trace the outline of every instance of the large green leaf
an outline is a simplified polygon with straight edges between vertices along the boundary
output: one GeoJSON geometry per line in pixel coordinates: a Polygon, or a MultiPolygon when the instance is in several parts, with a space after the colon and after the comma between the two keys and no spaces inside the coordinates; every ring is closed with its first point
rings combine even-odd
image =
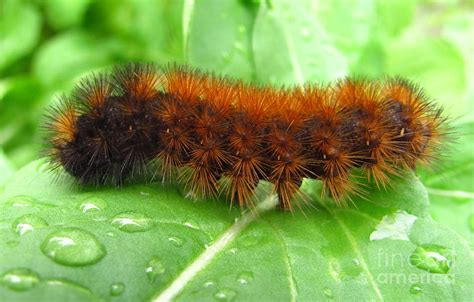
{"type": "Polygon", "coordinates": [[[41,16],[34,6],[22,1],[7,0],[2,2],[0,12],[0,45],[1,49],[0,62],[0,70],[2,70],[30,52],[36,45],[40,37],[41,23],[41,16]]]}
{"type": "Polygon", "coordinates": [[[446,110],[453,116],[457,117],[472,113],[472,104],[467,97],[467,87],[468,82],[467,75],[465,70],[466,66],[463,56],[457,47],[447,39],[427,37],[420,41],[416,41],[421,34],[415,28],[412,32],[408,32],[399,39],[393,40],[391,44],[387,46],[387,71],[391,74],[398,74],[409,78],[413,80],[427,91],[430,96],[436,97],[438,103],[445,106],[446,110]]]}
{"type": "Polygon", "coordinates": [[[44,7],[46,11],[46,15],[48,19],[48,23],[54,28],[59,30],[60,29],[76,26],[80,24],[91,1],[89,0],[77,0],[73,1],[63,0],[45,0],[44,3],[44,7]]]}
{"type": "Polygon", "coordinates": [[[338,50],[342,51],[351,64],[357,60],[361,54],[361,50],[367,43],[373,33],[372,27],[374,26],[376,14],[376,1],[372,0],[353,0],[349,1],[345,0],[327,1],[313,1],[317,15],[316,16],[333,40],[338,50]]]}
{"type": "Polygon", "coordinates": [[[247,80],[252,80],[256,69],[253,65],[251,42],[253,27],[254,14],[251,6],[244,5],[243,1],[233,1],[205,0],[203,1],[185,1],[183,13],[183,31],[184,45],[187,61],[193,66],[199,67],[222,74],[229,74],[235,77],[247,80]]]}
{"type": "Polygon", "coordinates": [[[60,181],[46,171],[43,161],[37,161],[20,170],[7,184],[0,200],[0,238],[2,253],[0,260],[1,284],[0,299],[4,301],[25,301],[34,297],[35,301],[94,300],[140,301],[147,300],[164,301],[168,298],[186,301],[234,300],[239,301],[313,301],[333,298],[337,300],[382,300],[393,301],[422,299],[467,300],[472,296],[471,279],[472,256],[468,244],[457,234],[432,220],[429,215],[427,194],[422,184],[411,176],[397,182],[388,192],[373,190],[369,200],[355,200],[356,207],[338,209],[328,200],[319,198],[318,183],[313,181],[304,183],[305,189],[315,201],[313,208],[291,214],[271,209],[275,198],[265,198],[256,217],[251,211],[240,215],[237,209],[230,210],[223,201],[192,202],[183,198],[176,189],[155,184],[96,189],[72,187],[67,177],[60,181]]]}
{"type": "Polygon", "coordinates": [[[37,135],[39,115],[43,114],[43,110],[37,110],[42,107],[43,95],[44,92],[39,81],[35,78],[30,76],[16,76],[8,79],[8,84],[4,94],[0,99],[0,145],[8,156],[12,163],[18,167],[22,166],[37,158],[38,152],[38,144],[40,140],[37,135]],[[36,143],[32,145],[29,144],[36,143]]]}
{"type": "Polygon", "coordinates": [[[319,81],[329,81],[347,75],[348,67],[347,60],[335,46],[333,41],[315,16],[310,13],[314,10],[312,1],[301,1],[298,6],[290,1],[261,1],[260,9],[255,22],[253,37],[253,48],[258,80],[262,82],[269,82],[281,85],[297,84],[301,85],[306,81],[310,82],[319,81]]]}
{"type": "Polygon", "coordinates": [[[2,192],[4,183],[5,183],[10,176],[14,174],[14,169],[12,165],[7,158],[3,152],[4,151],[0,149],[0,171],[3,171],[0,175],[0,192],[2,192]]]}
{"type": "Polygon", "coordinates": [[[420,176],[427,187],[431,202],[432,215],[435,220],[454,229],[465,238],[468,238],[472,246],[474,246],[474,192],[473,188],[474,172],[474,123],[467,123],[469,124],[456,125],[453,137],[455,140],[453,144],[447,146],[446,151],[447,156],[439,161],[436,171],[422,171],[420,176]]]}
{"type": "Polygon", "coordinates": [[[62,88],[71,83],[71,81],[92,70],[102,68],[111,64],[111,59],[113,51],[117,45],[113,39],[103,39],[83,31],[72,30],[56,36],[52,39],[48,40],[39,50],[36,55],[33,62],[33,73],[43,84],[51,90],[58,87],[62,88]]]}

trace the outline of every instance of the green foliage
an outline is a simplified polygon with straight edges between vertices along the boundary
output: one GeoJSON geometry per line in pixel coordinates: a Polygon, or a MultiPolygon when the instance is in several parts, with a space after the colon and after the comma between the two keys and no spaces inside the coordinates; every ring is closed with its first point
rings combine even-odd
{"type": "Polygon", "coordinates": [[[472,252],[474,221],[472,188],[474,163],[473,133],[474,67],[472,57],[473,6],[469,1],[356,0],[318,1],[260,0],[132,0],[78,1],[56,0],[6,0],[1,3],[0,34],[0,273],[0,301],[41,301],[150,300],[169,287],[201,255],[218,250],[206,266],[183,283],[176,300],[341,300],[468,300],[472,295],[472,252]],[[257,218],[250,213],[241,214],[239,209],[229,210],[224,200],[195,203],[183,198],[178,189],[155,184],[127,186],[123,188],[79,188],[46,172],[41,161],[37,161],[41,143],[40,123],[46,108],[55,101],[58,94],[69,90],[77,79],[90,72],[128,61],[180,62],[256,83],[287,85],[331,80],[350,74],[374,77],[399,74],[417,82],[444,107],[453,120],[457,140],[434,170],[420,170],[418,178],[410,176],[384,191],[372,188],[368,200],[354,200],[357,207],[338,209],[319,195],[317,182],[306,182],[303,187],[312,197],[314,207],[294,214],[263,210],[257,218]],[[219,244],[225,233],[235,235],[221,250],[219,244]]]}
{"type": "Polygon", "coordinates": [[[469,284],[472,259],[468,243],[454,232],[431,219],[428,210],[428,196],[421,182],[409,175],[388,191],[373,190],[370,203],[364,200],[353,200],[357,208],[337,209],[327,200],[320,200],[316,182],[307,182],[303,187],[317,202],[313,206],[293,215],[273,210],[261,211],[257,219],[249,212],[240,217],[238,209],[230,211],[221,201],[193,203],[186,199],[174,188],[157,184],[128,186],[123,188],[80,188],[71,186],[67,177],[59,184],[41,161],[36,161],[23,168],[7,183],[0,202],[0,235],[3,251],[0,271],[4,272],[0,294],[5,300],[14,301],[41,296],[44,301],[64,298],[66,294],[75,299],[110,299],[113,285],[121,282],[126,288],[114,301],[147,300],[158,295],[166,288],[204,251],[216,248],[224,233],[236,237],[186,283],[176,297],[177,301],[211,300],[216,297],[233,296],[240,301],[286,301],[296,298],[303,301],[326,298],[393,301],[422,295],[425,299],[448,299],[454,295],[461,300],[470,298],[471,290],[462,284],[469,284]],[[19,268],[30,268],[29,278],[36,275],[37,283],[19,291],[10,276],[19,268]],[[57,293],[57,287],[66,287],[70,289],[57,293]],[[418,286],[421,292],[411,293],[418,286]]]}

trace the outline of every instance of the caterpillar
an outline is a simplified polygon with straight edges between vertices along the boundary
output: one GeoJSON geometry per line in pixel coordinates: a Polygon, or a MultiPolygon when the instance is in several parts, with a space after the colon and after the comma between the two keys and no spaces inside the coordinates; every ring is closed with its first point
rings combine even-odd
{"type": "Polygon", "coordinates": [[[45,126],[48,132],[46,139],[46,153],[54,169],[61,167],[80,183],[97,185],[110,184],[120,185],[124,182],[141,178],[151,169],[165,181],[182,183],[190,195],[200,198],[215,197],[223,191],[232,204],[237,203],[243,207],[253,207],[253,193],[260,180],[272,182],[282,210],[292,210],[302,195],[299,188],[304,178],[321,179],[324,192],[330,195],[338,205],[343,205],[350,196],[367,194],[353,177],[355,170],[361,171],[379,186],[385,187],[393,176],[398,176],[420,164],[428,164],[437,158],[448,134],[447,123],[441,108],[431,101],[419,87],[399,77],[371,81],[363,78],[346,78],[330,84],[309,84],[302,87],[276,87],[251,84],[179,65],[157,66],[150,64],[132,63],[81,79],[69,96],[61,96],[59,104],[50,108],[45,126]]]}

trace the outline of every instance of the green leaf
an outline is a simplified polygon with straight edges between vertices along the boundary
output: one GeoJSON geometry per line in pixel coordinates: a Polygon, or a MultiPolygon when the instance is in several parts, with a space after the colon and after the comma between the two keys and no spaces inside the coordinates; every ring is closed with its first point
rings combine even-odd
{"type": "Polygon", "coordinates": [[[48,22],[54,29],[59,30],[79,25],[81,23],[87,9],[91,1],[92,0],[77,0],[73,1],[65,0],[46,0],[44,3],[47,19],[48,17],[48,22]]]}
{"type": "Polygon", "coordinates": [[[206,1],[185,1],[184,7],[183,26],[183,34],[185,51],[188,63],[194,66],[224,74],[229,74],[237,78],[248,80],[252,80],[254,76],[255,70],[253,63],[251,43],[254,18],[254,14],[251,8],[247,7],[240,1],[204,0],[206,1]]]}
{"type": "Polygon", "coordinates": [[[460,300],[468,300],[473,294],[470,284],[472,257],[468,244],[454,232],[433,221],[429,215],[427,194],[422,184],[410,174],[387,192],[373,190],[369,200],[354,200],[357,208],[337,208],[329,201],[318,197],[318,182],[306,181],[303,188],[316,200],[315,207],[291,214],[272,209],[275,199],[268,196],[256,211],[240,215],[237,209],[230,210],[225,202],[215,201],[192,202],[183,198],[176,189],[155,184],[126,186],[122,188],[81,188],[71,185],[67,177],[58,182],[55,175],[46,172],[44,161],[37,161],[20,170],[8,183],[0,200],[0,241],[2,252],[0,263],[1,284],[0,293],[1,300],[16,301],[32,300],[42,301],[74,299],[95,300],[140,301],[144,300],[163,301],[170,297],[180,301],[234,300],[239,301],[308,301],[332,299],[343,300],[446,300],[456,297],[460,300]],[[398,225],[403,225],[395,235],[391,230],[398,225]],[[80,253],[85,248],[88,254],[80,253]]]}
{"type": "Polygon", "coordinates": [[[397,36],[403,32],[412,22],[416,12],[417,6],[417,1],[409,0],[377,0],[376,2],[377,26],[378,24],[377,30],[382,33],[388,37],[392,37],[397,36]]]}
{"type": "Polygon", "coordinates": [[[112,63],[112,55],[116,47],[115,40],[103,39],[82,31],[68,31],[49,40],[42,46],[35,56],[33,64],[33,73],[43,84],[49,88],[62,87],[70,83],[73,79],[93,70],[105,67],[112,63]]]}
{"type": "Polygon", "coordinates": [[[369,76],[374,78],[383,76],[385,71],[386,65],[386,56],[384,48],[382,43],[378,40],[375,39],[368,42],[360,51],[358,60],[351,65],[351,70],[352,74],[369,76]]]}
{"type": "Polygon", "coordinates": [[[0,175],[0,194],[2,191],[3,186],[10,176],[14,174],[14,170],[13,166],[9,161],[1,149],[0,150],[0,171],[3,171],[0,175]]]}
{"type": "Polygon", "coordinates": [[[393,41],[387,47],[387,70],[389,74],[398,74],[410,78],[423,87],[430,96],[436,97],[437,103],[444,106],[449,114],[455,117],[461,116],[472,111],[472,106],[467,98],[467,79],[465,69],[465,61],[458,49],[446,39],[426,37],[419,42],[419,36],[415,30],[404,35],[399,39],[393,41]]]}
{"type": "Polygon", "coordinates": [[[7,0],[2,2],[0,13],[0,43],[1,47],[0,64],[0,71],[12,64],[29,53],[36,45],[40,37],[41,23],[41,17],[35,7],[22,1],[7,0]]]}
{"type": "Polygon", "coordinates": [[[474,176],[473,172],[474,168],[474,144],[472,143],[474,138],[474,123],[470,123],[455,126],[455,143],[447,147],[447,154],[446,158],[440,158],[439,166],[435,171],[422,171],[420,176],[427,187],[431,202],[432,214],[433,218],[440,223],[450,227],[464,237],[474,246],[474,227],[473,223],[474,211],[474,197],[473,182],[474,176]]]}
{"type": "Polygon", "coordinates": [[[261,82],[269,82],[281,85],[302,84],[306,81],[310,82],[319,81],[329,81],[347,75],[348,68],[347,60],[335,46],[325,30],[316,17],[308,13],[313,10],[312,1],[302,1],[297,4],[290,1],[262,1],[255,24],[253,36],[253,43],[254,55],[257,73],[257,79],[261,82]]]}
{"type": "Polygon", "coordinates": [[[36,158],[38,154],[37,145],[28,145],[32,143],[40,143],[36,136],[38,128],[38,120],[43,111],[37,108],[41,108],[44,92],[39,81],[35,78],[30,76],[18,76],[9,78],[7,87],[0,103],[0,144],[11,161],[17,166],[22,166],[27,163],[36,158]]]}
{"type": "Polygon", "coordinates": [[[456,46],[462,54],[464,58],[466,75],[468,84],[466,100],[470,100],[468,112],[462,116],[463,120],[468,121],[474,121],[474,61],[472,58],[473,46],[471,39],[465,39],[472,34],[474,26],[474,19],[472,16],[472,11],[465,10],[461,7],[456,7],[456,9],[452,11],[448,11],[446,18],[437,21],[443,25],[443,30],[442,34],[456,46]]]}
{"type": "Polygon", "coordinates": [[[317,19],[321,22],[329,36],[332,38],[338,50],[342,51],[351,64],[359,59],[360,51],[366,45],[373,33],[372,28],[376,20],[376,6],[374,0],[354,0],[350,1],[344,0],[337,0],[335,1],[312,1],[318,3],[314,5],[316,9],[317,19]]]}

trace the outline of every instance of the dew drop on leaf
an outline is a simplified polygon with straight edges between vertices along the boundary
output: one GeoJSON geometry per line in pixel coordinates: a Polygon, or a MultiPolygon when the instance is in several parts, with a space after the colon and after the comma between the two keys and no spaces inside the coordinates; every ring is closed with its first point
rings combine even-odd
{"type": "Polygon", "coordinates": [[[342,275],[343,275],[341,267],[339,261],[334,257],[330,256],[328,259],[328,262],[329,274],[334,280],[338,281],[342,280],[342,275]]]}
{"type": "Polygon", "coordinates": [[[117,228],[122,231],[127,232],[142,232],[146,231],[150,229],[154,226],[154,221],[146,215],[140,213],[132,212],[126,212],[115,215],[111,220],[111,225],[117,228]]]}
{"type": "Polygon", "coordinates": [[[232,290],[234,289],[226,288],[222,288],[214,294],[214,298],[219,301],[233,301],[237,295],[236,291],[232,290]]]}
{"type": "Polygon", "coordinates": [[[450,249],[436,245],[424,245],[422,246],[418,246],[415,250],[410,256],[410,263],[418,268],[429,272],[434,273],[446,274],[450,269],[452,265],[454,258],[454,252],[450,249]]]}
{"type": "Polygon", "coordinates": [[[225,253],[229,255],[235,255],[237,253],[238,249],[236,248],[231,248],[227,250],[226,251],[225,253]]]}
{"type": "Polygon", "coordinates": [[[215,286],[215,282],[211,280],[207,281],[203,284],[204,289],[205,288],[209,288],[215,286]]]}
{"type": "Polygon", "coordinates": [[[68,301],[86,301],[90,302],[101,301],[98,297],[93,294],[91,290],[81,285],[74,283],[70,281],[62,280],[51,279],[46,281],[47,289],[44,290],[45,293],[67,293],[68,301]]]}
{"type": "Polygon", "coordinates": [[[331,289],[327,287],[325,288],[324,288],[323,292],[326,297],[329,298],[333,298],[333,293],[331,289]]]}
{"type": "Polygon", "coordinates": [[[244,240],[242,241],[242,245],[246,247],[251,247],[256,246],[260,243],[261,239],[261,237],[260,235],[256,235],[252,234],[247,236],[246,236],[244,240]]]}
{"type": "Polygon", "coordinates": [[[11,207],[18,208],[30,207],[34,205],[37,201],[37,200],[31,197],[23,195],[19,195],[12,198],[7,201],[7,204],[11,206],[11,207]]]}
{"type": "Polygon", "coordinates": [[[188,220],[184,222],[183,225],[190,228],[198,230],[201,229],[199,225],[196,221],[192,220],[188,220]]]}
{"type": "Polygon", "coordinates": [[[184,244],[185,240],[179,237],[175,236],[172,236],[168,238],[169,242],[175,246],[177,247],[181,247],[184,244]]]}
{"type": "Polygon", "coordinates": [[[148,263],[145,269],[145,272],[150,282],[155,282],[155,281],[159,275],[163,274],[166,270],[161,261],[159,257],[153,257],[148,263]]]}
{"type": "Polygon", "coordinates": [[[240,273],[237,279],[237,281],[238,283],[243,285],[248,284],[253,281],[254,276],[252,272],[249,272],[248,271],[240,273]]]}
{"type": "Polygon", "coordinates": [[[19,234],[19,235],[23,235],[36,229],[48,226],[48,223],[42,218],[36,215],[32,214],[27,214],[18,218],[13,222],[12,227],[13,231],[19,234]]]}
{"type": "Polygon", "coordinates": [[[84,213],[91,213],[103,210],[108,206],[105,200],[102,199],[97,197],[91,197],[82,201],[79,206],[80,210],[84,213]]]}
{"type": "Polygon", "coordinates": [[[106,254],[105,248],[92,233],[86,231],[78,228],[67,228],[52,233],[46,237],[41,246],[41,251],[48,257],[57,263],[69,266],[82,266],[96,263],[102,259],[106,254]]]}
{"type": "Polygon", "coordinates": [[[30,269],[24,268],[16,268],[9,270],[2,275],[1,279],[1,283],[5,286],[12,290],[19,291],[25,291],[33,288],[36,284],[40,282],[40,278],[38,274],[30,269]]]}
{"type": "Polygon", "coordinates": [[[119,296],[123,293],[125,289],[125,285],[121,282],[118,282],[111,284],[110,289],[110,295],[115,296],[119,296]]]}
{"type": "Polygon", "coordinates": [[[423,290],[420,286],[419,284],[413,284],[410,288],[410,290],[409,290],[411,294],[418,295],[422,293],[423,291],[423,290]]]}

